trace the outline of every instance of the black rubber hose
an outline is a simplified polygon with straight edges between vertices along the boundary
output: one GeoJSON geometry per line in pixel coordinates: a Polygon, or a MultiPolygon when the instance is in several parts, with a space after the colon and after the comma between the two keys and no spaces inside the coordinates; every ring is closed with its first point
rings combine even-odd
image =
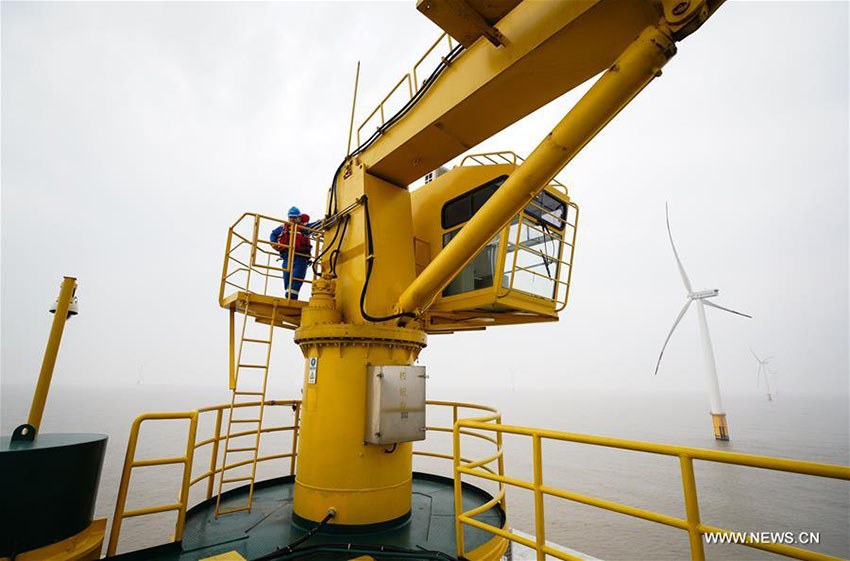
{"type": "Polygon", "coordinates": [[[370,216],[368,202],[368,197],[364,195],[363,200],[365,215],[367,239],[366,273],[360,299],[360,309],[362,317],[368,321],[375,322],[382,322],[397,319],[402,317],[415,318],[415,314],[408,312],[403,312],[387,316],[372,316],[365,311],[365,301],[374,262],[374,250],[370,216]]]}
{"type": "Polygon", "coordinates": [[[254,561],[264,561],[278,559],[291,554],[297,546],[305,542],[329,522],[336,514],[335,510],[330,509],[325,517],[315,526],[303,535],[286,546],[272,553],[255,559],[254,561]]]}
{"type": "Polygon", "coordinates": [[[282,549],[266,556],[255,559],[254,561],[264,561],[282,559],[295,559],[320,553],[367,554],[378,558],[387,557],[398,559],[424,559],[436,561],[458,561],[458,559],[440,551],[420,549],[411,549],[394,546],[348,543],[333,543],[331,544],[320,544],[299,548],[286,552],[282,549]]]}

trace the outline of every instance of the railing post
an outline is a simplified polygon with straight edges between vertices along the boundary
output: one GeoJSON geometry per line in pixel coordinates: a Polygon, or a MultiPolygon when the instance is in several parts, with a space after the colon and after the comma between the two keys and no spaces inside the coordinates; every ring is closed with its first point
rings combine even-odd
{"type": "Polygon", "coordinates": [[[217,460],[223,413],[223,408],[219,408],[216,413],[216,417],[214,433],[214,440],[212,443],[212,447],[210,463],[210,474],[208,480],[206,498],[210,499],[213,493],[217,460]]]}
{"type": "Polygon", "coordinates": [[[541,438],[538,434],[533,434],[533,458],[534,486],[534,495],[536,542],[537,553],[536,557],[538,561],[545,561],[546,556],[544,551],[545,541],[545,527],[543,493],[541,488],[543,484],[542,469],[542,461],[541,438]]]}
{"type": "Polygon", "coordinates": [[[294,411],[293,431],[292,444],[292,450],[290,460],[290,475],[295,475],[296,460],[298,437],[300,422],[300,404],[294,404],[294,411]]]}
{"type": "MultiPolygon", "coordinates": [[[[502,477],[504,477],[504,463],[503,440],[503,436],[502,431],[497,429],[496,431],[497,449],[499,455],[497,463],[498,467],[498,474],[502,477]]],[[[502,494],[501,505],[503,511],[507,516],[506,507],[506,487],[504,481],[499,481],[499,490],[502,494]]],[[[498,415],[496,419],[496,424],[501,426],[502,422],[501,415],[498,415]]]]}
{"type": "Polygon", "coordinates": [[[698,499],[693,466],[693,459],[683,454],[680,459],[686,514],[691,554],[692,561],[705,561],[704,547],[702,541],[702,535],[700,531],[700,520],[698,499]]]}
{"type": "Polygon", "coordinates": [[[184,471],[181,485],[180,504],[175,532],[175,541],[180,542],[184,533],[186,511],[189,499],[189,484],[191,477],[196,436],[198,416],[198,411],[193,411],[190,420],[189,434],[187,439],[186,454],[184,461],[184,471]]]}
{"type": "Polygon", "coordinates": [[[463,514],[462,498],[462,485],[461,474],[459,470],[461,460],[460,443],[460,428],[456,420],[457,414],[457,406],[453,406],[455,421],[453,425],[453,463],[454,497],[455,525],[457,551],[458,558],[461,558],[465,556],[463,525],[459,517],[463,514]]]}
{"type": "Polygon", "coordinates": [[[256,258],[258,239],[260,216],[255,214],[254,219],[252,238],[249,263],[246,279],[246,291],[250,293],[251,291],[251,283],[250,285],[251,274],[256,265],[256,258]]]}
{"type": "Polygon", "coordinates": [[[229,310],[229,390],[235,390],[236,386],[236,371],[235,352],[235,307],[231,307],[229,310]]]}
{"type": "Polygon", "coordinates": [[[132,424],[119,486],[107,550],[107,556],[112,556],[116,554],[118,540],[120,533],[120,528],[127,496],[132,466],[132,460],[134,457],[137,444],[139,430],[142,419],[141,415],[135,419],[132,424]]]}

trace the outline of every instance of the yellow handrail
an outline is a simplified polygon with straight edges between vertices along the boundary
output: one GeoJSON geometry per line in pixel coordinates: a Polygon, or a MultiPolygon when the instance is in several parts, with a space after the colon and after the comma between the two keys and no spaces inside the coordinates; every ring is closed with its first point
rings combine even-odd
{"type": "MultiPolygon", "coordinates": [[[[459,419],[459,412],[464,409],[479,411],[485,414],[463,419],[467,421],[474,421],[488,426],[492,423],[501,424],[501,413],[496,409],[489,406],[465,402],[458,402],[435,400],[426,400],[426,406],[452,408],[452,427],[426,426],[426,432],[435,432],[458,433],[454,438],[459,439],[461,435],[474,437],[492,443],[495,447],[495,453],[483,459],[474,460],[464,457],[458,458],[456,454],[449,455],[436,452],[420,450],[413,450],[413,455],[451,460],[455,463],[459,460],[469,464],[473,463],[489,474],[504,477],[504,458],[502,438],[500,432],[493,437],[470,430],[462,430],[458,432],[455,428],[459,419]],[[498,463],[495,469],[487,466],[494,461],[498,463]]],[[[506,488],[503,483],[499,483],[497,492],[492,500],[477,508],[482,512],[499,503],[503,511],[506,512],[506,488]]],[[[457,503],[460,488],[455,487],[455,500],[457,503]]]]}
{"type": "MultiPolygon", "coordinates": [[[[185,519],[191,487],[205,480],[207,481],[205,498],[210,499],[213,493],[215,478],[223,469],[217,467],[219,444],[225,437],[221,433],[223,409],[230,409],[230,403],[200,408],[190,412],[168,412],[146,413],[136,418],[131,427],[122,475],[119,487],[107,551],[109,557],[116,553],[121,529],[121,521],[126,518],[176,510],[179,512],[173,541],[181,541],[185,525],[185,519]],[[152,466],[183,463],[184,468],[178,502],[170,504],[125,511],[132,468],[152,466]],[[141,424],[149,420],[174,420],[176,419],[190,419],[190,425],[185,456],[142,460],[134,460],[141,424]],[[208,445],[212,446],[209,469],[193,478],[191,476],[195,451],[208,445]],[[213,436],[197,442],[196,436],[199,414],[216,412],[213,436]]],[[[300,422],[301,400],[267,400],[263,403],[267,406],[292,406],[294,418],[292,426],[268,427],[260,429],[260,434],[285,431],[293,431],[291,452],[257,457],[257,463],[277,459],[290,458],[290,475],[294,475],[300,422]]],[[[259,406],[260,401],[235,404],[235,408],[259,406]]],[[[237,435],[253,434],[257,431],[246,431],[237,435]]],[[[244,465],[254,460],[245,460],[244,465]]]]}
{"type": "Polygon", "coordinates": [[[446,37],[450,51],[454,48],[451,37],[445,31],[439,37],[426,51],[418,60],[414,65],[412,71],[405,74],[395,85],[377,106],[368,115],[361,123],[357,129],[356,133],[358,147],[361,143],[360,132],[378,112],[381,118],[381,127],[386,121],[386,117],[384,107],[386,103],[401,86],[406,82],[408,85],[409,99],[413,98],[415,93],[419,91],[420,85],[418,82],[417,72],[420,66],[425,60],[446,37]]]}
{"type": "Polygon", "coordinates": [[[178,511],[174,540],[180,541],[183,535],[188,497],[188,492],[193,458],[198,416],[197,410],[189,412],[168,412],[143,414],[136,418],[132,424],[115,508],[107,551],[108,556],[115,555],[119,538],[121,523],[124,518],[132,517],[174,510],[178,511]],[[124,511],[132,468],[139,467],[173,464],[181,462],[184,466],[180,492],[177,503],[128,511],[124,511]],[[190,424],[185,456],[176,458],[166,458],[135,461],[135,453],[138,440],[139,431],[143,422],[149,420],[174,420],[177,419],[190,419],[190,424]]]}
{"type": "MultiPolygon", "coordinates": [[[[463,524],[467,524],[535,549],[538,560],[544,560],[547,555],[570,561],[581,559],[546,545],[545,532],[544,497],[548,495],[674,527],[688,532],[692,560],[704,561],[705,557],[702,536],[707,533],[732,534],[729,530],[703,524],[700,520],[698,498],[693,467],[693,460],[707,461],[844,480],[850,480],[850,467],[679,446],[633,441],[621,439],[507,425],[460,419],[454,424],[454,463],[456,536],[458,557],[464,556],[463,524]],[[543,439],[592,445],[679,457],[680,462],[686,514],[686,520],[552,487],[543,484],[541,443],[543,439]],[[461,479],[464,474],[530,490],[534,493],[536,537],[534,541],[474,519],[481,507],[465,512],[460,500],[461,479]],[[461,457],[460,438],[463,428],[495,432],[498,439],[504,433],[531,437],[533,446],[533,482],[475,469],[475,463],[461,457]]],[[[835,557],[783,544],[757,543],[748,539],[739,544],[791,558],[814,561],[839,560],[835,557]]]]}
{"type": "Polygon", "coordinates": [[[258,213],[243,213],[229,228],[224,254],[219,290],[219,302],[223,307],[225,300],[225,292],[229,286],[239,292],[277,297],[291,302],[288,291],[284,291],[282,285],[275,290],[275,285],[270,286],[269,279],[283,279],[285,274],[290,274],[292,282],[299,281],[305,284],[311,284],[313,280],[292,276],[294,255],[298,255],[306,257],[315,261],[319,254],[323,238],[323,230],[299,224],[293,224],[287,220],[258,213]],[[288,223],[293,230],[287,243],[281,244],[265,239],[262,233],[288,223]],[[295,238],[299,232],[314,240],[310,252],[304,253],[295,251],[295,238]],[[283,251],[288,255],[287,266],[278,265],[273,262],[283,251]],[[251,280],[259,276],[259,284],[253,284],[251,280]],[[244,279],[235,277],[240,273],[244,273],[244,279]]]}

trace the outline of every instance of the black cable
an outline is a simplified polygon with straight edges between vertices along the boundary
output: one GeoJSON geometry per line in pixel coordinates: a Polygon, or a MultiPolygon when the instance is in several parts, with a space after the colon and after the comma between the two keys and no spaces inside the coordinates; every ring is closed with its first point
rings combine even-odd
{"type": "Polygon", "coordinates": [[[367,242],[366,273],[360,299],[360,309],[362,317],[368,321],[375,322],[382,322],[397,319],[402,317],[415,318],[415,314],[408,312],[402,312],[382,317],[372,316],[365,311],[365,301],[374,261],[374,250],[370,216],[368,202],[368,197],[364,195],[362,199],[364,207],[367,235],[367,242]]]}
{"type": "Polygon", "coordinates": [[[394,443],[391,448],[392,449],[387,450],[386,448],[384,451],[384,453],[391,454],[395,452],[397,447],[397,443],[394,443]]]}
{"type": "Polygon", "coordinates": [[[303,535],[286,546],[272,553],[255,559],[254,561],[263,561],[277,559],[290,554],[294,551],[294,548],[303,543],[311,537],[329,522],[336,514],[335,510],[330,509],[324,518],[310,530],[303,535]]]}
{"type": "Polygon", "coordinates": [[[321,259],[333,246],[336,241],[338,236],[340,232],[340,228],[338,227],[335,232],[333,237],[330,243],[326,245],[325,249],[320,252],[313,261],[312,268],[315,277],[319,275],[317,268],[317,266],[321,259]]]}
{"type": "Polygon", "coordinates": [[[345,219],[341,227],[343,230],[336,248],[331,252],[329,257],[331,274],[333,278],[337,278],[336,271],[336,267],[339,256],[341,252],[342,243],[343,243],[346,231],[351,218],[350,215],[346,215],[345,219]]]}

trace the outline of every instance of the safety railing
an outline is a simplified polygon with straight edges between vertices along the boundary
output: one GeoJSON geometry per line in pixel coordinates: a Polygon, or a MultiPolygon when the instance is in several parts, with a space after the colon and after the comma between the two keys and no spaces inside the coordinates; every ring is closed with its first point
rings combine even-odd
{"type": "Polygon", "coordinates": [[[198,416],[198,411],[169,413],[168,412],[143,414],[135,419],[131,427],[125,458],[106,555],[111,556],[116,553],[122,519],[177,510],[178,514],[174,536],[176,541],[181,540],[183,535],[188,498],[189,482],[191,473],[198,416]],[[181,486],[177,502],[169,504],[131,510],[125,510],[127,496],[131,474],[134,468],[166,465],[183,464],[183,472],[181,486]],[[140,460],[134,460],[140,429],[143,422],[153,420],[177,420],[186,419],[190,420],[185,456],[140,460]]]}
{"type": "MultiPolygon", "coordinates": [[[[431,409],[451,409],[452,415],[452,426],[426,426],[426,432],[453,434],[455,426],[464,411],[475,411],[475,416],[464,418],[485,423],[501,423],[501,414],[498,410],[488,406],[473,403],[427,400],[425,405],[431,409]]],[[[494,453],[486,457],[481,465],[483,469],[492,474],[504,476],[504,461],[501,435],[498,434],[494,437],[472,430],[464,430],[459,434],[487,442],[494,446],[494,453]],[[496,462],[495,469],[487,465],[496,462]]],[[[437,458],[454,462],[454,455],[430,450],[421,450],[413,449],[413,456],[437,458]]],[[[505,508],[505,500],[504,485],[500,484],[498,494],[488,508],[498,502],[505,508]]],[[[467,458],[462,458],[466,462],[473,462],[467,458]]]]}
{"type": "MultiPolygon", "coordinates": [[[[173,540],[182,541],[190,490],[199,483],[206,482],[205,499],[212,499],[215,486],[215,478],[220,476],[222,468],[218,466],[220,444],[226,437],[222,432],[223,411],[231,407],[230,403],[206,407],[187,412],[163,413],[147,413],[135,418],[131,428],[106,555],[111,556],[116,554],[123,519],[175,510],[178,514],[173,540]],[[131,471],[135,468],[181,463],[184,467],[177,503],[132,510],[125,510],[129,488],[131,471]],[[155,459],[136,460],[135,455],[142,422],[153,420],[174,420],[189,419],[190,423],[185,456],[155,459]],[[208,446],[212,446],[208,470],[194,477],[191,476],[195,452],[208,446]],[[215,413],[212,437],[197,441],[197,429],[200,415],[215,413]]],[[[292,407],[294,420],[291,425],[260,428],[260,435],[282,432],[292,432],[291,452],[261,456],[256,459],[258,463],[289,458],[289,474],[294,476],[297,451],[301,400],[265,400],[264,406],[292,407]]],[[[261,405],[259,401],[233,405],[234,408],[255,407],[261,405]]],[[[249,430],[241,433],[231,434],[231,438],[255,434],[257,430],[249,430]]],[[[253,462],[252,458],[242,463],[246,464],[253,462]]]]}
{"type": "MultiPolygon", "coordinates": [[[[544,560],[547,555],[570,561],[582,561],[578,557],[547,545],[545,529],[544,497],[551,496],[623,514],[686,531],[688,535],[692,560],[705,561],[703,535],[709,533],[733,534],[728,530],[704,524],[700,520],[699,505],[693,464],[694,460],[728,464],[850,481],[850,467],[660,444],[505,425],[475,420],[459,419],[454,425],[454,458],[455,512],[457,551],[459,558],[465,555],[463,528],[465,524],[487,531],[535,550],[537,559],[544,560]],[[542,440],[560,441],[657,454],[679,458],[684,496],[686,518],[683,519],[545,485],[543,478],[542,440]],[[534,495],[534,517],[536,534],[533,540],[474,519],[481,507],[464,512],[462,503],[459,499],[463,475],[472,476],[532,491],[534,495]],[[462,457],[460,435],[469,430],[493,432],[498,439],[504,434],[526,436],[532,438],[533,470],[533,482],[478,469],[480,462],[470,462],[462,457]]],[[[839,560],[835,557],[779,543],[758,543],[750,539],[739,544],[790,558],[811,561],[839,560]]]]}
{"type": "Polygon", "coordinates": [[[505,291],[498,295],[503,297],[512,291],[517,290],[554,301],[556,314],[562,311],[568,303],[572,269],[574,259],[579,207],[570,201],[565,208],[565,216],[560,217],[533,201],[506,229],[507,239],[502,287],[505,291]],[[545,220],[533,217],[530,213],[535,211],[557,223],[556,228],[552,229],[546,226],[545,220]]]}
{"type": "Polygon", "coordinates": [[[456,46],[448,34],[443,33],[415,63],[411,72],[406,73],[394,86],[375,108],[363,121],[357,129],[356,134],[357,142],[358,146],[362,144],[361,137],[361,132],[363,128],[371,122],[374,117],[380,116],[380,122],[377,126],[378,129],[387,122],[386,108],[387,103],[402,86],[406,84],[409,96],[407,100],[412,99],[422,86],[419,81],[418,76],[418,72],[423,64],[431,54],[435,52],[438,47],[445,43],[448,47],[447,54],[456,46]]]}
{"type": "MultiPolygon", "coordinates": [[[[526,159],[511,151],[500,151],[493,152],[465,155],[460,164],[462,166],[478,165],[480,166],[487,165],[499,165],[510,164],[515,166],[521,164],[526,159]]],[[[555,189],[566,195],[568,194],[567,186],[554,178],[549,183],[548,187],[555,189]]]]}
{"type": "Polygon", "coordinates": [[[285,300],[287,304],[299,298],[284,286],[311,284],[312,280],[308,278],[309,264],[318,258],[322,239],[322,231],[305,225],[293,223],[286,220],[255,213],[244,213],[228,230],[219,294],[220,306],[225,304],[225,293],[229,289],[256,295],[269,296],[285,300]],[[282,242],[273,242],[270,238],[272,231],[281,226],[286,229],[289,239],[282,242]],[[310,241],[310,250],[298,250],[296,240],[302,236],[310,241]],[[303,266],[303,273],[298,269],[303,266]]]}

